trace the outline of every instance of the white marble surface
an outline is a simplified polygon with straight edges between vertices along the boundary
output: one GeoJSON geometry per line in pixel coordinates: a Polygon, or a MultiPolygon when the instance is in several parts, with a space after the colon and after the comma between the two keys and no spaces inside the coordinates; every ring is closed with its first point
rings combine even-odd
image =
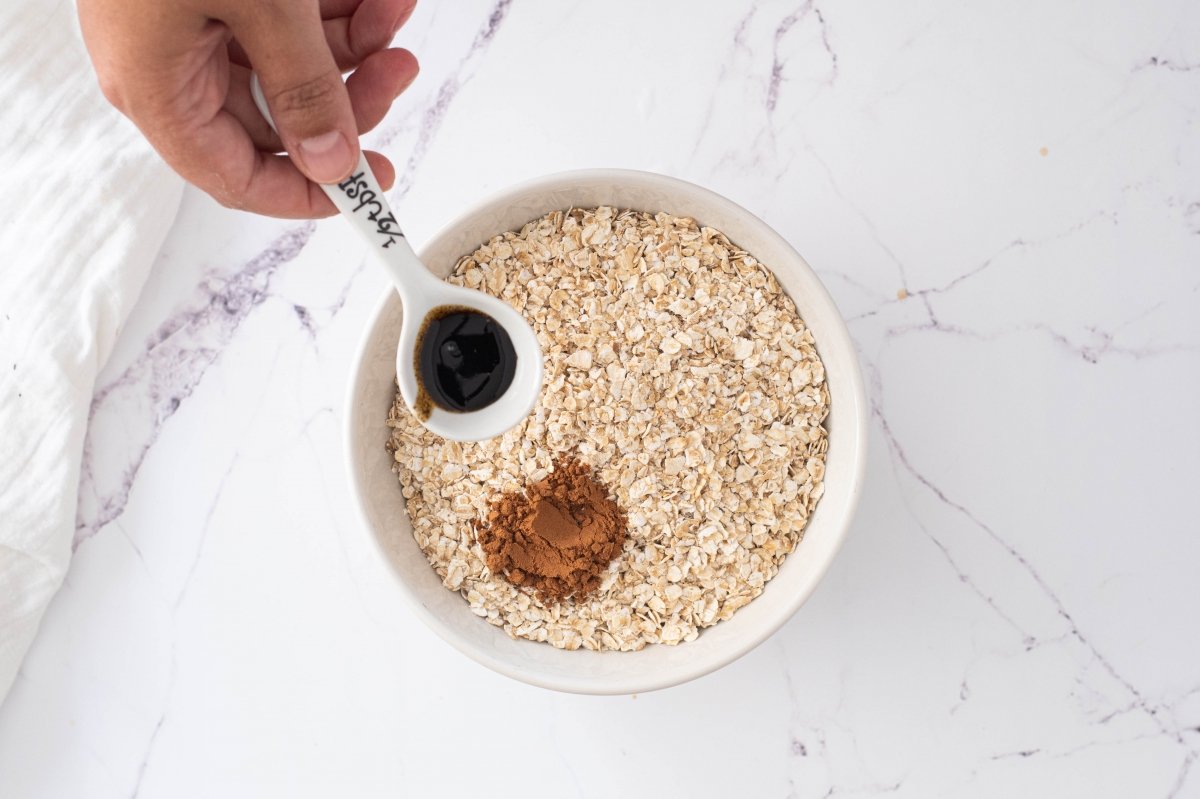
{"type": "Polygon", "coordinates": [[[398,41],[419,53],[423,75],[370,140],[397,159],[402,179],[394,196],[417,243],[479,196],[516,180],[569,167],[618,166],[658,170],[714,188],[762,215],[810,259],[837,298],[860,348],[874,412],[867,490],[848,543],[818,593],[778,635],[732,666],[691,684],[651,695],[602,699],[553,694],[500,678],[456,654],[404,611],[352,513],[343,473],[340,426],[349,355],[384,282],[340,223],[288,223],[237,215],[192,192],[98,390],[82,488],[73,568],[0,715],[0,797],[642,796],[1200,796],[1200,539],[1193,505],[1200,422],[1200,6],[1193,2],[704,2],[425,1],[398,41]]]}

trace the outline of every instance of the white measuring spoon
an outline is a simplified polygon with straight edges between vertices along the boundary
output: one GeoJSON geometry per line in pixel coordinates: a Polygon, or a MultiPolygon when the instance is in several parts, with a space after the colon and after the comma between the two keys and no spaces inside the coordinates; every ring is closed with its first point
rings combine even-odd
{"type": "MultiPolygon", "coordinates": [[[[340,183],[320,186],[383,265],[399,293],[404,308],[396,359],[397,380],[403,400],[427,429],[445,438],[463,441],[476,441],[496,437],[521,422],[531,412],[542,387],[542,354],[537,338],[524,318],[508,304],[482,292],[446,283],[427,269],[410,246],[365,158],[362,154],[351,177],[340,183]],[[425,319],[438,308],[469,308],[490,317],[507,333],[516,354],[515,374],[505,392],[490,404],[473,411],[452,411],[429,402],[417,373],[417,348],[425,319]]],[[[251,81],[252,97],[269,125],[275,126],[256,74],[251,81]]]]}

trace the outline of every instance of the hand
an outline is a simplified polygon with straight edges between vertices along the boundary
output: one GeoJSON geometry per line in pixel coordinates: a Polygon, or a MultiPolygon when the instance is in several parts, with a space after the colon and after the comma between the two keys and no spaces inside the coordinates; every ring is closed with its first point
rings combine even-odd
{"type": "MultiPolygon", "coordinates": [[[[406,50],[387,47],[396,31],[409,18],[416,0],[77,0],[83,34],[106,98],[133,121],[175,171],[226,206],[279,217],[314,218],[332,215],[337,211],[316,183],[337,183],[350,175],[359,157],[358,134],[374,128],[418,72],[416,58],[406,50]],[[249,91],[251,67],[257,72],[280,133],[276,135],[256,109],[249,91]],[[355,70],[343,84],[341,72],[355,70]]],[[[367,159],[384,189],[395,183],[395,169],[383,155],[368,151],[367,159]]]]}

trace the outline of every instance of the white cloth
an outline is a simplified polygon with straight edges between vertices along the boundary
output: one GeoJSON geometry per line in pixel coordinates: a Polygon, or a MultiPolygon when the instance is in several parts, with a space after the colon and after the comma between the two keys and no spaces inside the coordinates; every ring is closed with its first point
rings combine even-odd
{"type": "Polygon", "coordinates": [[[131,124],[105,103],[85,52],[72,3],[59,0],[24,0],[0,3],[0,411],[0,701],[7,694],[49,602],[63,580],[70,557],[82,447],[95,378],[132,307],[178,207],[183,182],[164,165],[131,124]]]}

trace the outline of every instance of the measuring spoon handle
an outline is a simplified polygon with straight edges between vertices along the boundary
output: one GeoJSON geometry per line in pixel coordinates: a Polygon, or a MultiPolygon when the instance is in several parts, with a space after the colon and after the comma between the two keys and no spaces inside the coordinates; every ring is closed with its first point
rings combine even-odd
{"type": "MultiPolygon", "coordinates": [[[[415,293],[420,291],[420,284],[438,280],[425,267],[412,249],[387,201],[385,194],[369,165],[364,153],[360,153],[358,164],[352,174],[342,182],[335,184],[318,184],[364,242],[386,268],[401,294],[406,306],[417,305],[415,293]]],[[[253,74],[251,80],[251,93],[257,107],[273,130],[277,130],[257,76],[253,74]]]]}

